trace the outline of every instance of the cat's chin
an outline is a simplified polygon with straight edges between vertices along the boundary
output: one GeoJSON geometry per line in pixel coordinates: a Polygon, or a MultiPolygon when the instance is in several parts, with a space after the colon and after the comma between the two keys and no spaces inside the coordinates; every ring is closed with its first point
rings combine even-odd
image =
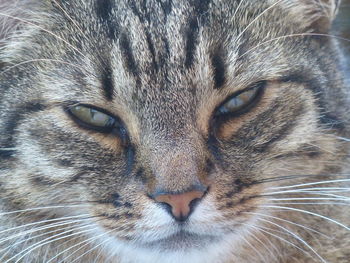
{"type": "Polygon", "coordinates": [[[124,240],[117,238],[108,238],[109,242],[104,242],[105,239],[101,240],[105,245],[104,248],[106,255],[118,262],[137,263],[135,262],[152,263],[161,263],[165,262],[174,263],[180,262],[185,263],[201,262],[206,263],[216,262],[218,257],[224,258],[225,256],[230,255],[231,248],[231,244],[237,241],[235,234],[232,233],[225,236],[218,236],[192,233],[184,230],[179,230],[167,236],[160,237],[151,241],[146,241],[138,239],[124,240]],[[120,259],[127,259],[125,261],[120,259]]]}
{"type": "Polygon", "coordinates": [[[201,235],[193,233],[188,232],[183,230],[181,230],[167,237],[157,240],[151,242],[147,242],[137,243],[137,245],[147,249],[156,249],[173,251],[180,250],[182,251],[195,249],[198,248],[202,249],[207,246],[220,240],[219,236],[207,235],[201,235]]]}

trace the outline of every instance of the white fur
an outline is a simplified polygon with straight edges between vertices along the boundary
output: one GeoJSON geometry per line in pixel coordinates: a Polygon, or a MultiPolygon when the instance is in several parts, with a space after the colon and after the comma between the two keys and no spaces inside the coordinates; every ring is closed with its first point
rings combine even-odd
{"type": "MultiPolygon", "coordinates": [[[[95,244],[103,244],[101,247],[112,262],[131,263],[136,263],[140,262],[147,263],[202,263],[225,262],[232,260],[233,255],[232,253],[233,247],[236,253],[245,241],[244,237],[248,235],[249,231],[246,227],[233,233],[222,230],[225,223],[217,223],[217,219],[221,217],[210,197],[198,205],[195,211],[191,216],[189,220],[189,224],[184,229],[190,232],[202,235],[215,235],[220,238],[215,244],[211,243],[207,246],[182,249],[178,249],[171,251],[158,248],[146,248],[134,243],[127,243],[116,238],[100,227],[94,236],[100,236],[95,244]]],[[[148,242],[163,239],[177,232],[180,228],[165,210],[151,203],[142,211],[144,216],[136,225],[137,242],[148,242]],[[148,227],[153,229],[149,231],[143,230],[148,227]]]]}

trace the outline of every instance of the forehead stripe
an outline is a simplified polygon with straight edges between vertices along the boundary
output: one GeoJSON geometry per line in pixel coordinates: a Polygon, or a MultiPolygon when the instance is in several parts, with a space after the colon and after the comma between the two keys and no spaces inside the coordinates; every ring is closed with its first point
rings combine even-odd
{"type": "Polygon", "coordinates": [[[116,3],[112,0],[96,0],[95,7],[96,5],[96,13],[97,17],[105,27],[108,34],[108,37],[113,40],[116,39],[119,33],[119,29],[118,22],[114,21],[112,12],[115,4],[116,3]]]}
{"type": "Polygon", "coordinates": [[[105,22],[109,22],[112,14],[112,11],[114,3],[113,4],[112,0],[96,0],[96,11],[97,15],[100,20],[105,22]]]}
{"type": "Polygon", "coordinates": [[[221,52],[217,52],[212,55],[211,61],[213,69],[214,75],[215,89],[219,89],[224,85],[225,81],[225,76],[226,72],[225,63],[222,55],[221,52]]]}
{"type": "Polygon", "coordinates": [[[122,53],[123,57],[124,63],[125,68],[134,76],[138,78],[139,72],[138,67],[136,61],[134,57],[133,51],[128,37],[126,33],[122,33],[119,40],[120,49],[122,53]]]}
{"type": "Polygon", "coordinates": [[[109,61],[108,63],[104,68],[103,72],[102,73],[102,77],[101,81],[103,92],[104,90],[104,95],[107,100],[110,101],[113,99],[114,88],[113,77],[113,72],[110,65],[109,66],[109,61]]]}

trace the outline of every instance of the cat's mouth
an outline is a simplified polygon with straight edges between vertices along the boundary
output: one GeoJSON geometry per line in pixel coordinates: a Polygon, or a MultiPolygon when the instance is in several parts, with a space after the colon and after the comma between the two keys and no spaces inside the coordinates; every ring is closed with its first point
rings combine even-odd
{"type": "Polygon", "coordinates": [[[149,242],[142,243],[143,247],[155,249],[154,248],[165,250],[183,250],[196,248],[200,249],[206,246],[206,244],[210,244],[218,241],[219,237],[210,235],[201,235],[189,232],[184,230],[180,230],[180,231],[165,238],[149,242]]]}

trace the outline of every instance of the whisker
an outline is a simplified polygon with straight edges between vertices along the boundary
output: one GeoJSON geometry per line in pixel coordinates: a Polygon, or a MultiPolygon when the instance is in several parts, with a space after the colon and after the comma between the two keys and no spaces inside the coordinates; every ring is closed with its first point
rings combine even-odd
{"type": "MultiPolygon", "coordinates": [[[[61,5],[55,0],[53,0],[58,7],[64,14],[74,25],[86,40],[87,42],[91,42],[90,41],[88,37],[84,32],[77,22],[77,21],[73,19],[61,5]]],[[[106,64],[105,61],[106,60],[102,58],[100,53],[95,44],[93,48],[102,63],[106,64]]],[[[103,66],[102,69],[103,71],[107,71],[106,70],[103,66]]]]}
{"type": "MultiPolygon", "coordinates": [[[[99,263],[97,260],[100,258],[103,251],[104,250],[100,247],[99,246],[99,250],[98,254],[96,254],[95,258],[93,263],[99,263]]],[[[111,255],[105,259],[104,262],[109,262],[110,257],[112,257],[112,255],[111,255]]],[[[109,238],[107,239],[109,240],[113,238],[111,237],[109,238]]],[[[96,249],[95,247],[94,249],[96,249]]]]}
{"type": "MultiPolygon", "coordinates": [[[[12,66],[6,67],[0,74],[1,75],[13,69],[14,68],[30,63],[37,62],[54,62],[58,63],[65,64],[78,69],[80,70],[84,69],[81,66],[70,63],[65,61],[54,59],[47,59],[43,58],[41,59],[37,59],[27,60],[19,63],[12,66]]],[[[88,73],[92,75],[94,75],[90,72],[86,72],[88,73]]]]}
{"type": "Polygon", "coordinates": [[[332,202],[301,202],[276,202],[271,204],[275,204],[292,205],[333,205],[346,206],[350,206],[350,204],[348,203],[332,202]]]}
{"type": "MultiPolygon", "coordinates": [[[[274,4],[267,8],[253,19],[240,33],[237,38],[238,39],[240,39],[245,32],[261,17],[267,12],[271,9],[275,7],[277,5],[282,2],[282,0],[278,0],[278,1],[274,3],[274,4]]],[[[240,55],[239,59],[241,57],[240,55]]]]}
{"type": "Polygon", "coordinates": [[[84,58],[86,58],[86,56],[78,49],[67,41],[56,34],[32,22],[22,19],[21,18],[10,15],[4,13],[0,13],[0,15],[6,17],[11,18],[32,26],[38,28],[47,33],[53,36],[57,39],[62,41],[63,42],[68,46],[78,53],[84,58]]]}
{"type": "Polygon", "coordinates": [[[242,5],[242,3],[245,1],[240,1],[232,17],[232,20],[234,20],[238,12],[242,5]]]}
{"type": "MultiPolygon", "coordinates": [[[[75,262],[87,254],[100,247],[114,238],[110,237],[108,238],[107,239],[103,241],[99,244],[88,250],[84,253],[72,261],[71,263],[75,262]]],[[[96,257],[95,262],[96,260],[101,253],[103,251],[101,250],[99,254],[96,257]]],[[[61,262],[63,262],[62,260],[61,262]]]]}
{"type": "Polygon", "coordinates": [[[335,136],[336,138],[347,142],[350,142],[350,139],[348,138],[343,137],[339,136],[335,136]]]}
{"type": "MultiPolygon", "coordinates": [[[[2,234],[6,232],[16,230],[21,228],[35,225],[40,224],[48,223],[53,222],[66,220],[71,219],[79,218],[83,217],[87,217],[88,219],[89,214],[82,214],[84,215],[71,216],[67,217],[63,217],[51,219],[39,221],[22,225],[10,228],[0,231],[0,234],[2,234]]],[[[3,239],[0,239],[0,243],[1,241],[3,239]]]]}
{"type": "MultiPolygon", "coordinates": [[[[57,233],[60,229],[60,231],[69,229],[73,230],[76,226],[74,226],[70,225],[70,226],[63,227],[58,230],[57,229],[46,232],[38,235],[32,236],[29,237],[23,240],[21,240],[4,248],[0,250],[0,255],[7,250],[7,252],[3,254],[3,255],[0,259],[1,260],[8,254],[12,247],[15,247],[22,243],[27,242],[30,240],[31,240],[44,236],[48,236],[46,235],[53,233],[57,233]]],[[[50,228],[51,228],[64,225],[76,223],[79,223],[79,221],[75,221],[77,222],[71,222],[60,225],[57,225],[49,227],[50,228]]],[[[19,233],[19,235],[24,235],[29,234],[27,233],[23,233],[25,234],[19,233]]],[[[34,230],[36,231],[28,232],[30,233],[39,231],[41,230],[34,230]]],[[[80,225],[83,226],[87,224],[85,224],[80,225]]],[[[14,237],[12,237],[8,239],[12,239],[14,237]]]]}
{"type": "MultiPolygon", "coordinates": [[[[89,241],[89,239],[84,242],[88,241],[90,242],[88,242],[78,249],[74,251],[68,256],[63,259],[59,262],[57,263],[65,262],[66,259],[71,256],[77,252],[82,248],[94,242],[97,238],[107,234],[117,229],[113,229],[111,230],[106,232],[100,235],[93,238],[89,238],[92,239],[89,241]]],[[[110,237],[108,238],[96,245],[90,249],[89,249],[78,257],[71,261],[69,262],[71,263],[75,262],[87,254],[104,244],[110,241],[114,237],[110,237]]],[[[47,263],[51,262],[52,259],[50,259],[47,263]]],[[[77,243],[75,246],[78,245],[77,243]]],[[[72,246],[70,249],[73,248],[72,246]]],[[[83,243],[82,241],[81,243],[83,243]]]]}
{"type": "Polygon", "coordinates": [[[350,39],[345,38],[338,36],[326,34],[316,33],[298,33],[296,34],[291,34],[278,37],[265,41],[251,48],[244,53],[238,57],[238,60],[242,58],[244,56],[248,54],[256,49],[261,46],[272,42],[275,41],[281,40],[294,37],[313,36],[325,37],[329,37],[348,42],[350,42],[350,39]]]}
{"type": "Polygon", "coordinates": [[[294,195],[321,196],[325,196],[338,199],[346,199],[350,198],[350,197],[341,195],[333,194],[331,193],[335,193],[342,192],[340,193],[349,192],[349,191],[342,190],[344,191],[313,191],[307,190],[309,191],[304,190],[302,191],[298,191],[294,190],[296,191],[288,191],[268,192],[258,196],[263,196],[267,197],[285,195],[294,195]]]}
{"type": "MultiPolygon", "coordinates": [[[[246,244],[253,249],[258,256],[259,256],[262,261],[262,262],[266,262],[266,261],[260,251],[255,248],[245,237],[241,236],[242,240],[245,241],[246,244]]],[[[251,234],[250,231],[248,231],[249,235],[251,234]]]]}
{"type": "MultiPolygon", "coordinates": [[[[269,231],[264,230],[265,227],[258,226],[251,224],[247,224],[241,223],[242,225],[246,225],[247,227],[251,227],[257,229],[257,230],[267,234],[276,238],[292,246],[306,254],[310,256],[311,256],[308,251],[305,250],[291,242],[279,236],[269,232],[269,231]]],[[[268,229],[267,227],[266,229],[268,229]]],[[[271,228],[270,230],[272,230],[271,228]]]]}
{"type": "Polygon", "coordinates": [[[49,209],[56,208],[64,208],[81,207],[87,207],[90,205],[84,204],[82,205],[66,205],[48,206],[38,207],[26,209],[19,210],[8,212],[0,213],[0,216],[8,215],[18,213],[29,212],[33,211],[49,209]]]}
{"type": "MultiPolygon", "coordinates": [[[[304,195],[313,196],[311,195],[318,196],[323,196],[332,197],[340,199],[346,199],[350,198],[349,196],[340,195],[334,193],[348,193],[350,192],[350,188],[338,188],[338,189],[342,189],[340,190],[328,190],[332,188],[325,188],[326,190],[322,190],[323,188],[302,188],[302,189],[285,190],[281,191],[269,192],[264,192],[266,193],[260,196],[265,196],[286,195],[304,195]]],[[[337,189],[336,187],[332,189],[337,189]]]]}
{"type": "Polygon", "coordinates": [[[350,198],[321,198],[323,197],[319,198],[318,197],[316,198],[311,198],[305,197],[307,198],[272,198],[268,200],[275,201],[288,201],[305,200],[329,200],[350,201],[350,198]]]}
{"type": "Polygon", "coordinates": [[[346,230],[350,231],[350,228],[343,224],[335,220],[319,214],[311,212],[306,210],[289,207],[280,206],[268,205],[263,205],[260,207],[271,208],[284,210],[288,210],[303,213],[311,215],[324,219],[333,223],[346,229],[346,230]]]}
{"type": "Polygon", "coordinates": [[[262,221],[263,221],[267,223],[271,224],[281,229],[282,229],[293,236],[296,239],[302,243],[312,251],[323,263],[327,263],[323,257],[322,257],[314,250],[312,246],[311,246],[299,236],[288,229],[275,223],[265,219],[259,218],[256,219],[262,221]]]}
{"type": "Polygon", "coordinates": [[[326,184],[333,183],[350,182],[350,179],[340,179],[336,180],[330,180],[322,181],[307,183],[291,185],[287,186],[272,187],[266,188],[269,189],[286,189],[299,187],[315,185],[326,184]]]}
{"type": "MultiPolygon", "coordinates": [[[[39,227],[32,229],[31,229],[17,233],[8,237],[4,238],[0,240],[0,243],[2,243],[17,237],[33,233],[41,231],[52,228],[55,228],[61,226],[68,225],[70,224],[83,222],[85,220],[70,220],[70,221],[55,223],[50,224],[45,226],[39,227]]],[[[55,231],[57,231],[56,229],[55,231]]]]}
{"type": "MultiPolygon", "coordinates": [[[[267,250],[271,256],[274,256],[275,254],[270,248],[270,247],[265,244],[267,243],[265,243],[254,234],[251,232],[248,234],[251,236],[267,250]]],[[[277,252],[278,252],[277,248],[270,242],[270,245],[274,247],[276,251],[277,252]]],[[[263,236],[269,241],[266,237],[265,235],[263,236]]]]}
{"type": "Polygon", "coordinates": [[[329,236],[312,228],[310,228],[306,226],[293,222],[288,220],[273,216],[260,213],[252,212],[242,212],[248,214],[252,214],[256,215],[270,218],[284,222],[288,223],[289,224],[294,225],[314,233],[321,235],[326,238],[328,239],[332,239],[329,236]]]}
{"type": "Polygon", "coordinates": [[[87,39],[87,36],[86,35],[81,28],[77,23],[67,12],[56,0],[53,0],[53,1],[64,14],[75,26],[82,35],[87,39]]]}
{"type": "MultiPolygon", "coordinates": [[[[258,184],[274,182],[291,180],[300,179],[310,178],[317,177],[324,177],[328,178],[333,177],[341,177],[350,178],[350,174],[303,174],[299,175],[292,175],[284,176],[272,177],[254,181],[250,184],[258,184]]],[[[350,182],[350,179],[346,179],[349,180],[350,182]]],[[[334,180],[335,182],[337,181],[335,180],[334,180]]],[[[270,190],[272,188],[271,186],[270,190]]],[[[341,179],[336,179],[339,180],[341,179]]]]}
{"type": "Polygon", "coordinates": [[[13,151],[17,149],[18,148],[0,148],[0,151],[13,151]]]}
{"type": "MultiPolygon", "coordinates": [[[[275,193],[291,192],[289,193],[302,191],[309,192],[315,191],[330,192],[334,192],[334,191],[338,192],[345,191],[345,192],[350,191],[350,188],[348,187],[314,187],[310,188],[301,188],[293,190],[286,190],[277,192],[275,193]]],[[[269,189],[273,189],[271,188],[266,188],[269,189]]]]}
{"type": "Polygon", "coordinates": [[[72,234],[67,235],[63,235],[72,232],[72,230],[65,231],[56,235],[47,238],[28,247],[22,251],[18,253],[6,261],[5,263],[9,263],[10,262],[20,255],[21,255],[16,261],[14,262],[17,263],[27,255],[36,249],[53,242],[73,236],[79,235],[83,233],[90,232],[95,230],[95,227],[92,227],[92,225],[85,225],[87,226],[78,227],[75,229],[80,229],[84,228],[89,227],[91,228],[86,230],[76,232],[72,234]],[[57,236],[61,236],[58,239],[57,236]],[[21,254],[24,252],[25,252],[22,256],[21,254]]]}

